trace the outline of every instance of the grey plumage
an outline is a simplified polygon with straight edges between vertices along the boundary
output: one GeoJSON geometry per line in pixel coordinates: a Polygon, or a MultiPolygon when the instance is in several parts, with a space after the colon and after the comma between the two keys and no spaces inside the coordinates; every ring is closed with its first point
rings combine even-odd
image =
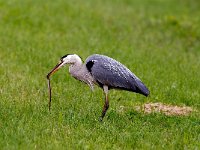
{"type": "Polygon", "coordinates": [[[92,90],[93,90],[94,84],[96,84],[100,86],[103,90],[105,94],[105,101],[100,120],[102,120],[104,117],[108,108],[109,108],[108,93],[109,89],[119,89],[126,90],[142,94],[146,96],[150,95],[149,94],[149,90],[147,88],[137,76],[133,73],[125,66],[119,62],[107,56],[96,54],[92,55],[87,58],[85,63],[83,64],[81,59],[78,55],[74,54],[69,54],[62,57],[61,57],[59,65],[58,63],[47,76],[48,80],[51,75],[59,69],[66,64],[70,64],[69,71],[72,76],[76,79],[84,82],[89,85],[92,90]]]}
{"type": "Polygon", "coordinates": [[[150,95],[149,94],[149,90],[146,87],[137,76],[133,73],[125,66],[119,62],[109,57],[102,55],[95,54],[90,56],[86,59],[86,64],[88,70],[91,74],[96,82],[101,86],[103,85],[107,85],[110,88],[124,89],[125,90],[131,91],[142,94],[146,96],[150,95]],[[87,64],[91,64],[89,65],[87,65],[87,64]]]}

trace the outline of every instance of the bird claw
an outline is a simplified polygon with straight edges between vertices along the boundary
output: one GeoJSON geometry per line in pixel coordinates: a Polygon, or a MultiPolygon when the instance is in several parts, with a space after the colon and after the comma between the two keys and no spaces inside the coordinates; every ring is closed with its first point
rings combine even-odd
{"type": "Polygon", "coordinates": [[[103,121],[103,117],[99,117],[99,122],[102,122],[103,121]]]}

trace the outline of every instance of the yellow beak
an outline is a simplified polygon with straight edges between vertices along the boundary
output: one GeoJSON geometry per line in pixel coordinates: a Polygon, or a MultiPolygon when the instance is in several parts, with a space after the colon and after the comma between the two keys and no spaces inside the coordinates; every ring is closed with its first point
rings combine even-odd
{"type": "Polygon", "coordinates": [[[47,78],[48,80],[52,74],[53,74],[62,67],[63,63],[64,62],[61,62],[59,63],[48,73],[47,78]]]}

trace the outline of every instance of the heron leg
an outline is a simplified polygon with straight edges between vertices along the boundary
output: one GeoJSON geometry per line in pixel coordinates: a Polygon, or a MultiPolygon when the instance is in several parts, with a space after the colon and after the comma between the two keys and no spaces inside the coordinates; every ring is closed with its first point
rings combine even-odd
{"type": "Polygon", "coordinates": [[[104,85],[103,88],[105,95],[105,101],[104,106],[102,112],[102,114],[100,118],[100,121],[102,121],[109,107],[108,93],[108,86],[104,85]]]}

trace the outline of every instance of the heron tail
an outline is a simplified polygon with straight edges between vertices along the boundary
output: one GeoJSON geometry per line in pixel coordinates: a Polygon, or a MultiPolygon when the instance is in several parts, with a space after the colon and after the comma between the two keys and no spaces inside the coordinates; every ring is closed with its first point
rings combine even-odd
{"type": "Polygon", "coordinates": [[[150,92],[146,86],[145,87],[144,82],[143,84],[140,80],[136,79],[135,82],[136,80],[136,92],[144,95],[144,96],[148,96],[150,93],[150,92]]]}

